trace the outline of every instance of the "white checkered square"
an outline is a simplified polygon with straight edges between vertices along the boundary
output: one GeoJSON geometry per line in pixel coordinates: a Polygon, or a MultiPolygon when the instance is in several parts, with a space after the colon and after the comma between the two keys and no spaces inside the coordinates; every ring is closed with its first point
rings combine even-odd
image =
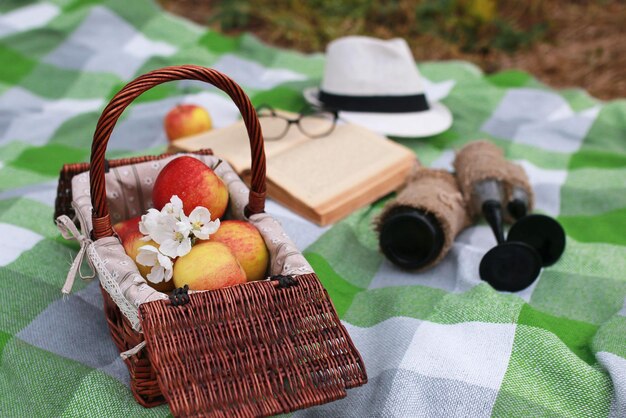
{"type": "Polygon", "coordinates": [[[400,368],[413,371],[427,376],[461,381],[473,385],[498,390],[504,377],[512,350],[516,326],[515,324],[500,324],[473,322],[454,324],[441,324],[424,321],[417,330],[401,364],[400,368]]]}
{"type": "Polygon", "coordinates": [[[144,62],[152,56],[170,56],[177,51],[177,47],[162,41],[153,41],[148,39],[127,22],[105,7],[95,6],[79,27],[70,35],[66,41],[44,58],[45,62],[63,68],[97,72],[108,72],[116,74],[123,79],[127,79],[134,75],[144,62]]]}
{"type": "Polygon", "coordinates": [[[24,252],[29,250],[37,244],[44,237],[30,230],[14,225],[4,223],[0,223],[0,266],[6,266],[14,261],[24,252]]]}
{"type": "Polygon", "coordinates": [[[495,137],[555,152],[570,153],[577,151],[599,112],[599,108],[594,108],[579,112],[574,112],[566,101],[556,93],[537,89],[522,88],[508,90],[490,118],[484,123],[481,130],[495,137]]]}

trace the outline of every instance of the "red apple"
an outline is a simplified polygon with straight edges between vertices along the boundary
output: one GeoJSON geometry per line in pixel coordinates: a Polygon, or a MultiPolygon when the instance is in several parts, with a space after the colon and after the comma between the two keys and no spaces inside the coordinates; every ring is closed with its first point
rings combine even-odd
{"type": "Polygon", "coordinates": [[[209,114],[204,108],[191,104],[181,104],[172,109],[166,116],[164,120],[164,127],[168,138],[170,142],[174,141],[180,138],[190,136],[210,130],[212,127],[212,122],[209,114]]]}
{"type": "Polygon", "coordinates": [[[268,267],[269,259],[269,254],[263,238],[255,226],[248,222],[237,220],[227,220],[221,222],[219,229],[209,237],[211,242],[220,242],[228,246],[244,270],[248,281],[260,280],[264,278],[268,267]]]}
{"type": "Polygon", "coordinates": [[[211,220],[222,217],[228,205],[228,189],[222,180],[207,165],[195,158],[187,156],[182,156],[171,161],[161,170],[154,184],[152,195],[154,207],[160,210],[168,203],[173,195],[177,195],[182,201],[185,214],[189,215],[194,208],[198,206],[206,207],[211,213],[211,220]]]}
{"type": "Polygon", "coordinates": [[[211,290],[247,282],[245,273],[235,257],[226,245],[221,243],[209,241],[204,241],[194,245],[189,253],[177,259],[174,265],[173,272],[173,281],[176,287],[182,287],[187,284],[191,290],[211,290]]]}
{"type": "MultiPolygon", "coordinates": [[[[120,222],[114,225],[113,228],[120,238],[126,254],[135,262],[140,273],[145,279],[151,271],[151,267],[142,265],[137,263],[136,259],[139,252],[139,248],[145,245],[152,245],[158,248],[158,244],[152,240],[147,242],[142,240],[144,236],[139,230],[138,224],[141,219],[141,216],[127,220],[120,222]]],[[[147,280],[145,281],[156,290],[162,292],[169,292],[174,289],[174,284],[173,280],[159,283],[153,283],[147,280]]]]}

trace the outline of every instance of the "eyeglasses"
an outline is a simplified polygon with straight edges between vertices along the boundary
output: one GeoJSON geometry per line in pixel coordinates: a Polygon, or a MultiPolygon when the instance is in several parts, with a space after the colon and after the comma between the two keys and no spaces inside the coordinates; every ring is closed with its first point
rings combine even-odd
{"type": "Polygon", "coordinates": [[[308,109],[303,111],[295,118],[291,118],[284,114],[278,113],[275,109],[268,105],[261,105],[256,109],[259,118],[264,139],[269,141],[281,139],[286,135],[291,125],[296,124],[301,132],[308,137],[313,138],[320,138],[328,135],[334,130],[338,116],[336,111],[321,109],[308,109]]]}

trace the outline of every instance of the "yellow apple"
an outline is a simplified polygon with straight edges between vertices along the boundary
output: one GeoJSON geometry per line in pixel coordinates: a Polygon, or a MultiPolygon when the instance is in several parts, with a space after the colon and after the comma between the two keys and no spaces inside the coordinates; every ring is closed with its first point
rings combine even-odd
{"type": "Polygon", "coordinates": [[[187,284],[191,290],[211,290],[234,285],[246,282],[246,276],[244,271],[235,257],[226,245],[218,242],[208,241],[204,241],[193,246],[190,252],[184,256],[178,258],[174,264],[173,273],[173,281],[176,287],[182,287],[187,284]]]}
{"type": "MultiPolygon", "coordinates": [[[[139,264],[136,260],[139,252],[139,248],[145,245],[151,245],[158,248],[159,246],[155,241],[142,241],[143,235],[139,230],[138,226],[141,216],[120,222],[114,225],[113,228],[120,238],[126,254],[134,261],[141,275],[146,278],[151,271],[151,267],[139,264]]],[[[174,289],[174,282],[171,280],[158,283],[153,283],[146,279],[146,282],[153,288],[158,291],[167,293],[174,289]]]]}
{"type": "Polygon", "coordinates": [[[227,220],[221,222],[220,226],[216,233],[212,234],[209,239],[213,242],[220,242],[228,246],[246,273],[247,281],[252,281],[264,279],[268,267],[269,259],[269,253],[261,235],[255,226],[248,222],[237,220],[227,220]]]}
{"type": "Polygon", "coordinates": [[[202,107],[191,104],[181,104],[172,109],[166,116],[164,120],[164,128],[169,141],[172,142],[178,139],[207,131],[212,128],[212,121],[207,111],[202,107]]]}
{"type": "Polygon", "coordinates": [[[161,171],[155,181],[152,193],[153,203],[156,209],[161,210],[170,200],[173,195],[177,195],[182,201],[185,214],[189,215],[194,208],[198,206],[206,207],[211,213],[211,219],[221,218],[225,212],[228,205],[229,194],[226,186],[219,176],[215,174],[213,170],[200,160],[189,156],[181,156],[170,161],[161,171]]]}

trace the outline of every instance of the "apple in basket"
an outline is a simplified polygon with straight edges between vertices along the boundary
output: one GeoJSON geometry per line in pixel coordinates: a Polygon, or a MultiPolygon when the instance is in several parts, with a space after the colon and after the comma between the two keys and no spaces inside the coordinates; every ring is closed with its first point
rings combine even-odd
{"type": "MultiPolygon", "coordinates": [[[[144,236],[139,229],[139,223],[142,217],[140,216],[124,221],[120,222],[114,225],[113,228],[118,235],[121,241],[125,251],[128,256],[131,257],[137,266],[140,273],[145,279],[151,271],[151,267],[142,265],[137,262],[137,257],[139,253],[139,248],[146,245],[158,245],[153,241],[147,241],[143,240],[144,236]]],[[[156,290],[163,292],[168,292],[174,289],[174,285],[172,281],[164,281],[156,284],[146,280],[146,282],[156,290]]]]}
{"type": "Polygon", "coordinates": [[[218,230],[209,238],[213,242],[220,242],[228,246],[246,273],[247,281],[253,281],[263,279],[268,268],[269,254],[263,238],[255,226],[248,222],[239,220],[227,220],[222,222],[218,230]]]}
{"type": "Polygon", "coordinates": [[[204,241],[193,246],[190,252],[184,256],[177,259],[173,268],[173,282],[176,287],[182,287],[187,284],[191,290],[211,290],[243,283],[247,282],[245,272],[231,251],[226,245],[219,242],[214,242],[212,238],[208,241],[204,241]]]}
{"type": "Polygon", "coordinates": [[[184,212],[188,214],[196,207],[201,206],[206,208],[210,211],[212,220],[223,217],[227,207],[229,196],[227,187],[221,179],[213,170],[200,160],[187,156],[181,156],[171,161],[161,170],[154,184],[152,194],[153,204],[157,210],[161,210],[175,194],[182,200],[184,212]]]}
{"type": "Polygon", "coordinates": [[[181,104],[172,109],[166,116],[164,120],[164,128],[169,141],[172,142],[180,138],[193,135],[207,131],[212,128],[212,121],[207,111],[202,107],[191,104],[181,104]]]}
{"type": "Polygon", "coordinates": [[[188,254],[178,258],[174,264],[173,273],[173,280],[176,287],[181,287],[187,284],[193,290],[210,290],[246,282],[264,279],[268,267],[269,253],[262,237],[254,225],[244,221],[234,220],[227,220],[221,222],[217,231],[211,234],[209,240],[196,243],[188,254]]]}

